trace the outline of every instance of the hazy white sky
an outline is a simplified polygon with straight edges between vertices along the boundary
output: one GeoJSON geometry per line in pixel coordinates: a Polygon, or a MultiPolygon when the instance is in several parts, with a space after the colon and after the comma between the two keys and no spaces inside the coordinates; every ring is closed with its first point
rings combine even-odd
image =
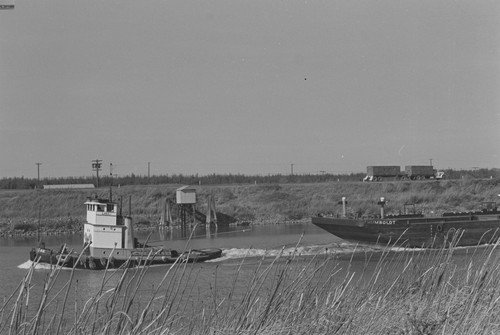
{"type": "Polygon", "coordinates": [[[436,168],[500,167],[500,1],[410,0],[345,1],[239,0],[192,1],[188,0],[87,0],[17,0],[15,10],[0,12],[0,177],[36,177],[39,161],[41,177],[91,175],[91,160],[103,159],[104,173],[109,173],[109,163],[113,163],[115,173],[145,175],[150,161],[151,174],[236,173],[252,174],[289,173],[292,165],[295,173],[335,172],[363,172],[367,165],[392,165],[429,164],[431,158],[436,168]]]}

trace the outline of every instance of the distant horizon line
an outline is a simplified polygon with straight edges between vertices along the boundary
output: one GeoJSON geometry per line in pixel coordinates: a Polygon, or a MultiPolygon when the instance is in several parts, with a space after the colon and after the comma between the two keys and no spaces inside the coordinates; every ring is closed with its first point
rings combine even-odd
{"type": "MultiPolygon", "coordinates": [[[[304,176],[321,175],[340,176],[347,175],[366,174],[366,171],[360,171],[356,172],[352,171],[343,171],[337,172],[322,170],[321,171],[307,172],[296,172],[292,173],[290,172],[285,173],[281,172],[267,173],[251,173],[229,172],[195,173],[179,173],[157,174],[152,174],[148,176],[147,174],[137,174],[132,172],[124,175],[113,175],[112,178],[121,178],[132,177],[143,178],[166,177],[176,176],[191,177],[225,176],[263,177],[272,176],[304,176]]],[[[39,180],[64,179],[79,179],[96,178],[95,174],[91,175],[85,175],[75,176],[77,175],[59,176],[55,177],[51,176],[40,177],[39,180]]],[[[473,167],[469,168],[444,168],[438,170],[465,171],[494,170],[492,171],[500,170],[498,167],[487,168],[481,167],[473,167]]],[[[0,180],[17,178],[22,179],[31,179],[38,180],[37,176],[32,177],[20,176],[2,176],[0,180]]],[[[109,174],[104,173],[98,177],[106,180],[110,178],[109,174]]]]}

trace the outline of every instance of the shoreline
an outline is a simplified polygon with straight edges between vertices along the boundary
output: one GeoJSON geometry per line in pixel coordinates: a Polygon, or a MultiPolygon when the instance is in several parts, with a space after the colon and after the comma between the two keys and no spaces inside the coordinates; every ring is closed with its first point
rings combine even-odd
{"type": "MultiPolygon", "coordinates": [[[[25,220],[19,220],[23,222],[16,223],[12,222],[5,224],[0,227],[0,238],[21,238],[41,236],[56,236],[73,235],[83,232],[83,220],[77,222],[75,219],[70,219],[71,225],[70,227],[54,227],[61,222],[65,222],[65,220],[57,219],[53,219],[52,226],[42,226],[40,231],[37,230],[37,223],[29,223],[25,220]],[[16,229],[16,224],[22,224],[26,229],[16,229]]],[[[310,222],[310,218],[295,220],[265,220],[239,221],[230,224],[218,225],[225,227],[234,227],[239,226],[243,227],[282,224],[291,224],[306,223],[310,222]]],[[[181,226],[178,224],[171,226],[160,227],[159,225],[150,223],[151,224],[136,224],[134,228],[137,231],[154,231],[160,229],[165,229],[172,230],[181,229],[181,226]]]]}
{"type": "MultiPolygon", "coordinates": [[[[500,179],[470,179],[464,180],[429,181],[413,182],[404,181],[394,182],[366,183],[333,182],[300,184],[252,185],[219,186],[207,185],[196,186],[197,200],[196,210],[203,214],[207,211],[207,200],[210,195],[215,200],[217,217],[220,226],[230,225],[266,225],[308,221],[318,213],[340,213],[342,209],[339,200],[346,196],[348,202],[347,215],[366,216],[378,215],[380,211],[377,201],[383,196],[388,200],[386,214],[399,213],[405,204],[415,204],[417,211],[426,214],[434,214],[451,211],[464,212],[479,209],[482,202],[497,201],[500,193],[500,179]]],[[[84,204],[89,195],[89,190],[69,189],[65,190],[10,191],[0,191],[0,237],[23,236],[35,236],[39,228],[41,233],[51,235],[72,234],[81,230],[85,219],[84,204]]],[[[176,189],[173,185],[122,186],[115,196],[125,200],[123,204],[124,212],[133,218],[136,229],[157,229],[166,199],[174,199],[176,189]]],[[[108,190],[96,189],[92,193],[105,199],[108,195],[108,190]]],[[[173,209],[172,214],[174,218],[179,217],[179,213],[173,209]]]]}

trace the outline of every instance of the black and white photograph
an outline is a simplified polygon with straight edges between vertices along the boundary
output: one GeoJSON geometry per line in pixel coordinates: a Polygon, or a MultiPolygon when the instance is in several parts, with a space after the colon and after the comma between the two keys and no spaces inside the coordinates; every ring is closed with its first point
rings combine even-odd
{"type": "Polygon", "coordinates": [[[0,297],[0,334],[130,334],[283,335],[287,334],[490,335],[500,334],[500,87],[500,1],[485,0],[0,0],[0,297]]]}

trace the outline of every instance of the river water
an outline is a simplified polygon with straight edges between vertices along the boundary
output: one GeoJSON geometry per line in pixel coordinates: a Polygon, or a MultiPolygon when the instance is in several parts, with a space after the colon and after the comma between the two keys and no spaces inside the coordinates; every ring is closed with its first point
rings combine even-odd
{"type": "MultiPolygon", "coordinates": [[[[371,264],[367,266],[366,255],[381,253],[381,249],[346,242],[308,223],[295,223],[257,226],[246,226],[210,228],[199,227],[191,231],[182,231],[178,229],[150,232],[136,232],[139,241],[147,241],[151,245],[179,250],[203,248],[223,248],[223,256],[218,259],[191,265],[196,273],[196,279],[188,284],[190,290],[197,295],[192,300],[201,301],[209,298],[216,278],[218,289],[230,287],[234,280],[234,273],[239,270],[243,274],[238,280],[243,287],[249,284],[250,275],[265,259],[269,264],[278,254],[289,255],[293,254],[307,262],[314,256],[322,255],[335,256],[344,268],[358,265],[360,272],[369,271],[371,264]],[[361,256],[353,261],[351,257],[354,251],[361,256]],[[244,259],[245,267],[240,267],[244,259]]],[[[32,247],[37,245],[37,238],[13,238],[9,239],[0,239],[0,259],[2,266],[0,273],[0,294],[3,300],[9,297],[16,289],[25,276],[32,264],[29,260],[29,252],[32,247]]],[[[103,286],[103,271],[76,270],[74,280],[77,284],[74,289],[79,304],[83,305],[85,301],[103,286]]],[[[43,240],[47,247],[57,249],[64,243],[71,249],[79,250],[83,243],[81,234],[66,236],[44,236],[43,240]]],[[[42,288],[48,277],[51,269],[45,265],[39,266],[35,270],[30,281],[34,292],[32,299],[36,308],[42,288]]],[[[165,275],[166,266],[156,266],[150,268],[143,282],[144,295],[151,293],[165,275]]],[[[459,264],[465,265],[470,259],[470,249],[465,248],[457,250],[455,258],[459,264]]],[[[60,273],[56,290],[61,289],[70,277],[72,270],[65,270],[60,273]]],[[[394,249],[396,254],[402,254],[406,251],[394,249]]],[[[370,261],[375,266],[377,257],[370,261]]]]}
{"type": "MultiPolygon", "coordinates": [[[[202,227],[183,232],[179,229],[165,230],[157,230],[153,232],[136,232],[135,234],[139,241],[147,241],[150,245],[178,250],[204,248],[223,248],[223,258],[211,261],[209,267],[218,264],[234,262],[245,257],[274,257],[284,249],[284,254],[292,252],[295,247],[299,246],[298,253],[305,255],[313,255],[327,248],[341,252],[348,252],[353,246],[320,229],[309,223],[297,223],[255,226],[213,227],[209,229],[202,227]]],[[[5,297],[11,294],[23,278],[31,264],[29,260],[29,250],[38,244],[36,237],[17,237],[19,238],[0,239],[0,260],[2,267],[0,274],[0,296],[5,297]]],[[[43,236],[42,239],[49,248],[57,249],[65,242],[70,249],[80,250],[83,243],[81,234],[61,236],[43,236]]],[[[99,286],[102,275],[98,272],[81,270],[76,272],[77,278],[91,286],[93,282],[99,286]]],[[[46,266],[39,266],[34,273],[34,281],[42,283],[49,271],[46,266]]],[[[162,275],[161,271],[153,271],[152,277],[156,273],[162,275]]],[[[196,265],[202,267],[201,263],[196,265]]]]}

